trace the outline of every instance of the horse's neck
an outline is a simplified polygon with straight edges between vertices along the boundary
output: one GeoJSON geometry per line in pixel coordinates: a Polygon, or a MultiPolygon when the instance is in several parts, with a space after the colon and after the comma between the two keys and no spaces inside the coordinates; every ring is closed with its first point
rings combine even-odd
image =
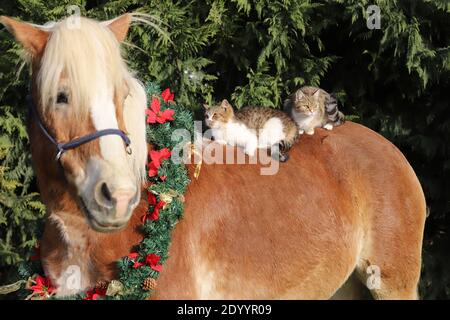
{"type": "Polygon", "coordinates": [[[47,210],[47,218],[45,224],[44,234],[41,243],[41,257],[46,275],[50,277],[57,287],[61,289],[61,294],[65,295],[74,293],[69,290],[67,286],[68,282],[68,277],[75,272],[80,273],[81,287],[88,287],[91,283],[91,277],[88,266],[85,262],[90,260],[90,244],[92,240],[90,235],[89,228],[82,213],[68,187],[64,181],[58,181],[47,178],[43,182],[41,178],[40,185],[41,196],[47,210]]]}
{"type": "Polygon", "coordinates": [[[99,280],[110,280],[114,278],[116,271],[115,262],[129,253],[133,246],[137,245],[142,239],[142,234],[137,231],[141,216],[147,211],[147,204],[144,196],[139,206],[135,209],[127,227],[115,233],[105,234],[97,232],[90,228],[82,210],[77,203],[76,194],[65,180],[58,175],[52,175],[47,171],[36,168],[42,199],[47,209],[47,218],[43,237],[41,243],[41,256],[46,275],[50,277],[61,290],[60,295],[75,293],[65,285],[70,284],[69,277],[75,272],[80,272],[81,286],[83,290],[91,287],[99,280]]]}
{"type": "MultiPolygon", "coordinates": [[[[84,215],[76,201],[76,191],[70,187],[61,170],[58,163],[51,163],[46,150],[39,149],[37,150],[32,150],[34,166],[37,177],[41,198],[46,208],[47,218],[46,225],[46,229],[52,229],[58,239],[62,239],[58,243],[58,247],[63,251],[67,251],[74,247],[80,247],[81,243],[78,241],[79,235],[88,235],[89,228],[86,222],[84,215]]],[[[32,145],[37,142],[39,141],[32,141],[32,145]]]]}
{"type": "Polygon", "coordinates": [[[91,232],[83,213],[77,203],[74,195],[65,181],[58,181],[47,179],[40,183],[41,196],[47,211],[47,215],[46,228],[51,228],[55,234],[56,239],[61,239],[58,244],[60,250],[65,251],[67,255],[76,254],[73,250],[80,250],[86,252],[91,236],[91,232]]]}
{"type": "Polygon", "coordinates": [[[62,181],[52,181],[46,180],[41,187],[42,198],[47,209],[47,216],[44,233],[41,243],[41,257],[45,272],[52,280],[58,288],[58,294],[63,296],[73,294],[78,291],[77,286],[84,290],[93,286],[97,280],[99,274],[107,278],[112,277],[113,271],[109,270],[110,265],[102,269],[98,260],[103,261],[101,246],[106,242],[102,240],[102,235],[92,230],[89,226],[83,213],[78,205],[74,195],[67,184],[62,181]],[[72,282],[74,275],[79,275],[79,282],[74,288],[72,282]]]}

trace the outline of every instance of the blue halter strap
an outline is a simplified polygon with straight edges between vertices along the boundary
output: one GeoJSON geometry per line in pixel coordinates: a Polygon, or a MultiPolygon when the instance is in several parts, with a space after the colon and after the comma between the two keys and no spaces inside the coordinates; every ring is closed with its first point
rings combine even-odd
{"type": "Polygon", "coordinates": [[[117,135],[121,137],[126,146],[127,153],[131,155],[131,150],[130,146],[131,142],[128,136],[122,131],[118,129],[106,129],[98,131],[92,133],[75,139],[68,142],[62,143],[58,142],[53,138],[44,125],[39,116],[36,110],[32,100],[31,95],[27,96],[28,107],[30,110],[31,117],[35,119],[39,127],[44,134],[52,144],[54,144],[57,150],[56,160],[59,161],[61,157],[65,152],[69,150],[74,149],[82,145],[97,139],[103,136],[110,135],[117,135]]]}

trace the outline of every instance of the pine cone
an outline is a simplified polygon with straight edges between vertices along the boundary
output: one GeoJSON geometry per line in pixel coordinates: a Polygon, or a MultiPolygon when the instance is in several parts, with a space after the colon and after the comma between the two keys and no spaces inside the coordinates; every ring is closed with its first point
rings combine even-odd
{"type": "Polygon", "coordinates": [[[157,284],[157,283],[156,279],[149,277],[145,279],[142,284],[142,289],[146,291],[154,290],[156,288],[157,284]]]}
{"type": "Polygon", "coordinates": [[[96,282],[95,288],[102,290],[105,290],[106,291],[108,287],[109,283],[108,281],[100,280],[96,282]]]}

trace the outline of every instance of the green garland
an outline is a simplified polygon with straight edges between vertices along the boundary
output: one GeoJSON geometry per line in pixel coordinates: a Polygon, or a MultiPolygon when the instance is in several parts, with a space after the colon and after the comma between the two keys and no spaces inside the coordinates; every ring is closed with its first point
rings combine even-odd
{"type": "MultiPolygon", "coordinates": [[[[157,169],[157,174],[148,174],[149,187],[147,191],[152,199],[157,201],[149,205],[147,215],[158,212],[157,220],[147,219],[141,227],[145,235],[136,252],[118,261],[119,279],[111,281],[105,288],[94,288],[87,292],[66,299],[106,299],[110,300],[145,299],[149,297],[153,290],[144,286],[145,282],[159,277],[160,268],[168,258],[168,250],[170,243],[172,230],[183,214],[184,206],[184,194],[189,183],[188,173],[184,164],[177,164],[167,160],[166,156],[157,169]]],[[[173,116],[173,120],[166,120],[162,123],[148,123],[147,128],[147,140],[152,142],[155,151],[167,149],[172,150],[180,141],[172,141],[172,132],[177,129],[183,129],[188,130],[192,138],[194,130],[192,112],[173,102],[173,96],[167,88],[162,94],[159,86],[149,82],[146,86],[146,90],[150,103],[157,102],[161,112],[168,110],[173,116]]],[[[23,299],[43,299],[54,298],[46,283],[42,284],[42,279],[46,279],[37,275],[43,274],[40,261],[36,259],[19,265],[18,272],[15,279],[20,290],[16,291],[16,298],[23,299]],[[30,287],[37,284],[44,288],[42,293],[37,292],[30,287]]]]}

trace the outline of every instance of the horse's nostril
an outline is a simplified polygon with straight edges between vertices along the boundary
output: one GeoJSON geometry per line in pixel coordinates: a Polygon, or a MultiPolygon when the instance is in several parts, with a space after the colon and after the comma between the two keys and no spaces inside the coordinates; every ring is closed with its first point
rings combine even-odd
{"type": "Polygon", "coordinates": [[[105,199],[109,202],[113,201],[112,200],[112,196],[110,191],[106,184],[107,183],[102,183],[101,188],[101,192],[105,199]]]}

